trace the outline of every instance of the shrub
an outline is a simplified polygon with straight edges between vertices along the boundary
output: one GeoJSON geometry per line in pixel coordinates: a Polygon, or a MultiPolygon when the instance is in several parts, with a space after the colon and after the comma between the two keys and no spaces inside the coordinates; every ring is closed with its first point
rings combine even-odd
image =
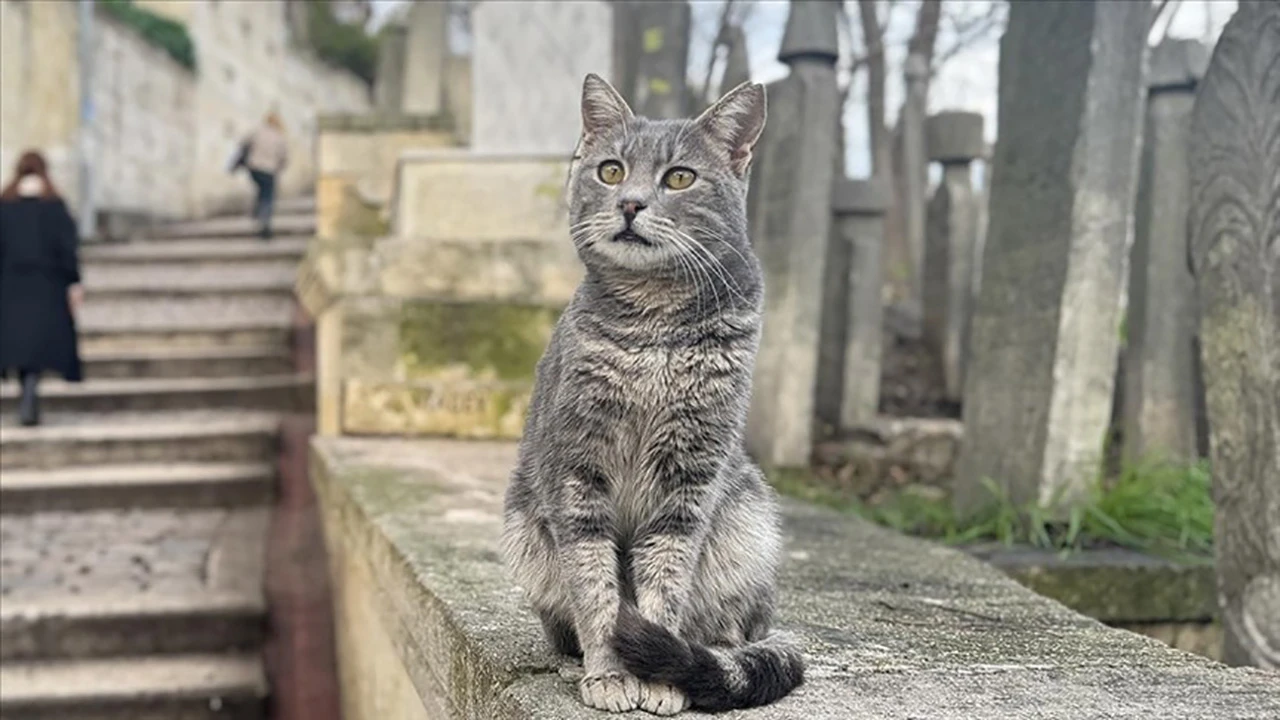
{"type": "Polygon", "coordinates": [[[362,26],[341,22],[334,14],[328,0],[310,0],[307,32],[309,41],[316,54],[325,62],[348,70],[372,85],[375,80],[378,51],[378,39],[368,34],[362,26]]]}
{"type": "Polygon", "coordinates": [[[183,24],[133,5],[133,0],[99,0],[99,4],[110,16],[139,33],[148,43],[163,50],[178,63],[191,70],[196,70],[196,57],[194,43],[183,24]]]}

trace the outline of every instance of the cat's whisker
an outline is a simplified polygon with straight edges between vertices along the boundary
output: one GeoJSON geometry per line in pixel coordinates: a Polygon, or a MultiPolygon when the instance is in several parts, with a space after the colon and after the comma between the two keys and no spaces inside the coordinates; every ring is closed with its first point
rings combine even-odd
{"type": "Polygon", "coordinates": [[[672,226],[669,229],[670,233],[667,237],[670,242],[678,247],[699,273],[705,279],[712,292],[718,311],[723,312],[723,303],[718,292],[716,279],[712,275],[706,264],[689,245],[697,244],[689,238],[685,236],[672,226]]]}
{"type": "Polygon", "coordinates": [[[677,228],[671,229],[685,240],[685,244],[695,256],[705,258],[701,262],[712,271],[716,273],[728,289],[735,293],[744,304],[750,304],[742,292],[741,288],[733,279],[731,275],[721,262],[707,248],[685,233],[677,228]]]}

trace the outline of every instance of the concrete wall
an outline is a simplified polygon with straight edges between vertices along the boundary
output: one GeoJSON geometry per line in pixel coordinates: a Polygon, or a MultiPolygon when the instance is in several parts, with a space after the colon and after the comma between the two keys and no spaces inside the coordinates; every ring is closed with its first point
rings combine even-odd
{"type": "Polygon", "coordinates": [[[76,146],[79,123],[78,97],[79,93],[76,53],[76,8],[72,3],[19,0],[0,0],[0,178],[7,183],[19,154],[27,148],[39,148],[50,162],[52,179],[66,198],[74,203],[77,196],[76,146]]]}
{"type": "MultiPolygon", "coordinates": [[[[280,113],[290,140],[291,162],[279,184],[282,195],[300,194],[314,183],[316,118],[321,112],[365,112],[370,106],[368,87],[352,73],[328,66],[292,43],[283,2],[219,2],[215,0],[139,0],[138,5],[184,23],[196,46],[197,68],[193,73],[104,12],[97,13],[95,52],[95,108],[99,208],[149,211],[164,216],[201,215],[248,206],[251,186],[243,175],[230,176],[225,168],[239,141],[257,126],[269,110],[280,113]]],[[[76,44],[78,26],[75,2],[0,0],[0,171],[6,179],[18,154],[28,147],[40,148],[50,160],[55,183],[74,204],[77,199],[77,138],[79,127],[79,80],[76,44]]]]}
{"type": "Polygon", "coordinates": [[[308,189],[315,177],[314,149],[316,116],[321,113],[366,110],[371,106],[367,86],[354,75],[328,66],[292,44],[283,2],[149,1],[149,9],[185,22],[196,46],[199,70],[196,91],[195,159],[191,183],[199,190],[191,196],[192,213],[199,215],[248,205],[251,185],[243,175],[227,175],[225,167],[238,142],[259,124],[267,112],[274,110],[280,114],[290,141],[290,162],[277,191],[287,196],[308,189]]]}
{"type": "Polygon", "coordinates": [[[97,205],[105,208],[148,211],[160,215],[184,216],[190,212],[192,187],[183,179],[191,177],[194,158],[189,133],[195,115],[196,75],[132,30],[104,14],[98,14],[95,40],[96,76],[93,84],[96,136],[99,149],[97,205]]]}
{"type": "Polygon", "coordinates": [[[300,273],[297,293],[318,322],[317,409],[321,434],[410,434],[483,438],[519,436],[535,368],[561,308],[567,303],[582,273],[567,235],[567,214],[562,196],[567,160],[556,154],[477,154],[459,150],[414,150],[401,153],[391,175],[390,229],[382,225],[380,211],[385,157],[408,143],[440,140],[429,133],[416,135],[390,127],[361,137],[353,124],[330,128],[335,119],[325,117],[321,143],[321,177],[317,207],[320,230],[300,273]]]}

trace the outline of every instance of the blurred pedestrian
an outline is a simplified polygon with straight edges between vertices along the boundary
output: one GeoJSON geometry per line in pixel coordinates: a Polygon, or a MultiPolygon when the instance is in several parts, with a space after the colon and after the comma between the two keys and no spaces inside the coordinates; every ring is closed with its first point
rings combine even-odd
{"type": "Polygon", "coordinates": [[[280,118],[274,111],[266,116],[263,123],[245,142],[237,165],[243,164],[249,170],[251,178],[257,187],[257,195],[254,207],[254,217],[258,219],[260,226],[260,235],[264,240],[272,238],[271,220],[274,207],[276,179],[286,166],[288,158],[288,142],[280,118]]]}
{"type": "Polygon", "coordinates": [[[74,316],[83,302],[84,293],[80,283],[77,226],[49,178],[45,159],[37,151],[27,151],[19,158],[13,179],[0,192],[0,378],[14,370],[21,385],[20,420],[26,426],[39,424],[38,382],[42,372],[59,372],[67,381],[79,382],[82,378],[74,316]]]}

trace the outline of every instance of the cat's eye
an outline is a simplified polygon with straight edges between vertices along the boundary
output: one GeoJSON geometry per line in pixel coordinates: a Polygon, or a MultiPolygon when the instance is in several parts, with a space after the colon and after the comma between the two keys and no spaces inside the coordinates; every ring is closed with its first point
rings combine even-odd
{"type": "Polygon", "coordinates": [[[598,169],[598,176],[601,181],[609,185],[617,185],[625,178],[625,171],[621,163],[611,160],[601,163],[598,169]]]}
{"type": "Polygon", "coordinates": [[[696,178],[696,173],[691,169],[680,167],[676,167],[668,171],[663,178],[663,184],[668,188],[674,190],[682,190],[691,186],[696,178]]]}

